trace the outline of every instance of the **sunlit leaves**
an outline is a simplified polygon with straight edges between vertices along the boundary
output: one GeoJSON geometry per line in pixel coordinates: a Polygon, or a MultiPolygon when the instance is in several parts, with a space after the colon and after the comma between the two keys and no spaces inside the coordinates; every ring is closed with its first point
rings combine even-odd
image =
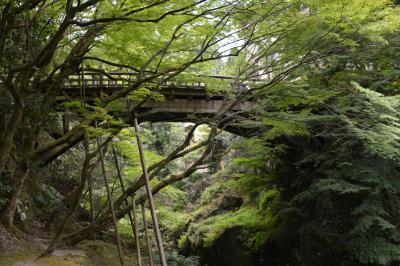
{"type": "MultiPolygon", "coordinates": [[[[144,66],[148,69],[156,71],[164,70],[170,68],[178,68],[192,59],[200,51],[202,42],[207,35],[212,34],[213,27],[209,20],[200,16],[196,19],[196,15],[200,14],[203,9],[208,9],[203,5],[194,5],[194,1],[167,1],[167,3],[149,8],[130,16],[131,21],[119,23],[114,25],[107,30],[102,42],[92,53],[100,55],[118,62],[134,66],[138,68],[144,66]],[[186,12],[178,12],[183,9],[186,12]],[[156,18],[162,18],[159,22],[156,18]]],[[[140,5],[138,1],[136,1],[137,10],[140,5]]],[[[126,3],[126,7],[133,3],[126,3]]],[[[147,3],[141,6],[152,3],[147,3]]]]}
{"type": "Polygon", "coordinates": [[[150,100],[158,101],[162,101],[164,100],[164,96],[162,94],[155,92],[152,91],[146,88],[138,88],[140,89],[136,90],[130,94],[127,98],[135,102],[139,102],[147,99],[150,100]]]}
{"type": "MultiPolygon", "coordinates": [[[[142,169],[140,163],[139,151],[137,145],[136,136],[132,129],[123,129],[118,136],[118,141],[114,144],[123,158],[126,164],[123,170],[124,177],[128,180],[132,181],[137,179],[142,173],[142,169]]],[[[146,164],[150,165],[164,158],[163,157],[149,150],[145,150],[146,164]]]]}

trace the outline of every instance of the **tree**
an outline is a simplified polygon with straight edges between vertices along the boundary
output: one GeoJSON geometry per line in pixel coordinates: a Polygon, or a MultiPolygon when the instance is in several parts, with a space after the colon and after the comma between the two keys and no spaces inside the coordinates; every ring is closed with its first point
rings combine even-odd
{"type": "MultiPolygon", "coordinates": [[[[257,249],[279,247],[278,256],[271,254],[269,259],[278,265],[296,264],[301,265],[393,265],[399,262],[398,245],[398,191],[397,187],[398,165],[398,99],[396,86],[397,80],[397,64],[394,59],[397,55],[397,9],[390,6],[388,1],[380,1],[361,6],[359,1],[351,1],[347,3],[308,1],[309,12],[318,14],[318,20],[312,21],[330,37],[324,40],[335,40],[337,51],[307,64],[300,64],[273,87],[260,85],[258,93],[260,106],[253,114],[257,122],[268,128],[263,134],[245,142],[242,148],[243,156],[235,160],[239,166],[239,172],[233,181],[235,188],[248,198],[247,205],[264,219],[264,223],[243,222],[239,217],[243,214],[243,210],[237,212],[236,220],[245,232],[252,232],[250,236],[243,233],[257,249]],[[332,29],[327,25],[336,25],[332,29]]],[[[324,50],[324,46],[315,45],[313,53],[319,53],[324,50]]],[[[258,66],[258,62],[252,64],[245,60],[251,66],[250,71],[258,66]]]]}
{"type": "MultiPolygon", "coordinates": [[[[11,229],[16,205],[26,179],[39,166],[49,162],[82,140],[87,127],[95,120],[105,121],[103,116],[107,111],[107,106],[113,102],[126,96],[146,84],[158,84],[184,71],[193,65],[232,55],[218,52],[219,43],[227,38],[226,21],[230,14],[227,3],[210,1],[152,1],[144,3],[140,1],[101,1],[97,0],[79,1],[51,1],[39,0],[18,2],[12,1],[2,4],[0,47],[1,63],[2,97],[11,104],[5,106],[1,113],[1,119],[3,126],[0,148],[0,173],[10,173],[13,190],[8,201],[2,208],[1,220],[7,229],[11,229]],[[136,79],[129,88],[117,91],[111,95],[99,100],[94,112],[87,111],[82,117],[79,124],[70,131],[49,143],[40,143],[40,134],[51,131],[46,122],[56,103],[56,97],[65,78],[78,72],[86,63],[97,66],[101,63],[111,67],[120,67],[136,73],[136,79]],[[138,40],[126,51],[118,51],[129,56],[115,55],[116,41],[131,42],[126,36],[146,32],[146,37],[138,40]],[[146,47],[145,52],[140,52],[139,47],[146,47]],[[119,61],[122,57],[128,61],[119,61]],[[124,34],[119,35],[117,30],[124,34]]],[[[113,123],[118,129],[123,123],[113,123]]]]}

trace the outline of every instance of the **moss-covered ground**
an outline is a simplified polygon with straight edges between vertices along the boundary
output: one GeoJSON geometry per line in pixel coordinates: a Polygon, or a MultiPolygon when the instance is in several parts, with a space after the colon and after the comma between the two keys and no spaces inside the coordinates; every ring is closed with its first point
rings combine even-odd
{"type": "MultiPolygon", "coordinates": [[[[42,240],[31,241],[19,240],[15,245],[14,250],[0,250],[0,265],[3,266],[83,266],[110,266],[119,265],[117,249],[115,245],[101,241],[84,241],[76,247],[72,249],[58,249],[50,256],[37,259],[41,252],[45,246],[42,240]]],[[[125,250],[125,259],[127,265],[136,265],[137,263],[133,251],[125,250]]]]}

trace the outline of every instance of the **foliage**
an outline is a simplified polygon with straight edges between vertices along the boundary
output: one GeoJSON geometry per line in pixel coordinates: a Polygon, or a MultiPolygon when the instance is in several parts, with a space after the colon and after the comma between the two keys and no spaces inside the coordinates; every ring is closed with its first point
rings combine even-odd
{"type": "MultiPolygon", "coordinates": [[[[210,248],[228,229],[239,229],[239,236],[252,251],[264,251],[275,245],[285,254],[283,265],[390,265],[400,263],[400,201],[399,180],[400,137],[399,68],[398,64],[400,41],[398,30],[400,23],[399,8],[388,0],[365,1],[361,0],[250,0],[244,1],[214,0],[116,1],[10,1],[0,4],[0,192],[1,222],[11,228],[16,205],[21,217],[27,207],[23,199],[33,199],[50,221],[59,206],[70,208],[69,195],[79,186],[85,191],[86,181],[80,170],[87,151],[81,141],[89,138],[89,151],[95,151],[94,139],[114,136],[113,141],[105,150],[116,149],[125,186],[131,188],[142,174],[134,130],[126,124],[131,121],[129,113],[139,111],[137,104],[146,100],[165,101],[160,91],[166,84],[206,86],[210,93],[226,93],[226,101],[251,101],[253,109],[246,112],[237,111],[205,118],[212,125],[256,129],[254,134],[233,146],[234,137],[221,135],[212,141],[212,153],[204,162],[209,171],[165,187],[155,198],[161,225],[169,249],[173,250],[179,234],[179,245],[189,243],[210,248]],[[64,92],[61,85],[67,77],[77,77],[83,67],[102,74],[117,69],[130,73],[123,82],[129,86],[104,93],[87,90],[90,100],[84,104],[79,98],[64,92]],[[60,112],[64,107],[71,111],[72,129],[63,127],[60,112]],[[228,195],[238,200],[224,210],[217,201],[228,195]],[[39,169],[50,162],[54,170],[46,175],[39,169]],[[233,124],[226,124],[227,117],[235,120],[233,124]],[[229,163],[222,171],[221,161],[229,163]],[[61,97],[67,102],[60,104],[61,97]]],[[[168,123],[142,124],[146,163],[151,165],[164,159],[182,142],[191,125],[168,123]]],[[[102,169],[96,165],[97,156],[93,156],[89,164],[98,223],[107,227],[106,193],[102,181],[102,169]]],[[[167,164],[150,182],[154,186],[186,169],[205,147],[167,164]]],[[[105,156],[105,168],[116,202],[123,203],[123,197],[112,156],[109,151],[105,156]]],[[[184,258],[172,251],[168,256],[169,265],[198,265],[196,258],[184,258]]],[[[188,148],[203,141],[211,128],[199,127],[188,148]]],[[[122,235],[128,239],[131,235],[128,219],[119,220],[122,235]]],[[[84,194],[79,203],[89,210],[89,196],[84,194]]],[[[205,119],[194,113],[190,120],[205,119]]],[[[114,207],[121,212],[123,205],[114,207]]]]}
{"type": "Polygon", "coordinates": [[[213,199],[217,198],[217,197],[225,192],[227,188],[227,184],[222,182],[217,179],[218,180],[214,180],[214,181],[211,185],[204,189],[204,190],[201,195],[199,200],[200,200],[201,205],[207,205],[211,203],[213,199]]]}
{"type": "MultiPolygon", "coordinates": [[[[143,173],[139,162],[139,153],[138,148],[136,144],[136,136],[132,128],[122,130],[118,136],[118,140],[115,144],[115,146],[118,150],[121,155],[123,156],[125,165],[124,164],[123,173],[125,178],[130,181],[134,180],[143,173]]],[[[149,150],[145,150],[146,164],[150,165],[162,159],[163,157],[149,150]]]]}
{"type": "Polygon", "coordinates": [[[42,184],[40,186],[40,194],[37,195],[34,199],[37,203],[42,209],[43,213],[47,215],[52,214],[59,206],[64,197],[53,187],[48,185],[42,184]]]}
{"type": "Polygon", "coordinates": [[[248,241],[247,245],[253,248],[258,248],[263,245],[268,238],[268,235],[256,233],[260,231],[265,232],[272,228],[271,225],[273,222],[272,217],[261,215],[256,208],[248,207],[243,207],[236,211],[226,212],[220,215],[209,217],[197,223],[191,223],[186,236],[182,238],[181,243],[182,245],[183,240],[189,240],[191,243],[201,247],[210,247],[227,229],[239,227],[247,233],[246,238],[247,236],[248,241]]]}
{"type": "MultiPolygon", "coordinates": [[[[336,256],[335,261],[344,261],[351,263],[388,265],[400,260],[399,255],[396,250],[399,232],[397,223],[399,195],[398,186],[398,141],[399,136],[398,125],[398,103],[397,96],[386,96],[361,87],[357,84],[348,84],[351,88],[335,93],[334,97],[325,98],[325,102],[314,104],[313,99],[317,90],[303,90],[304,101],[300,105],[292,105],[283,109],[279,102],[274,102],[274,98],[267,99],[269,108],[267,116],[282,117],[289,113],[291,120],[271,125],[278,128],[279,134],[267,132],[255,140],[250,140],[243,146],[254,145],[249,149],[245,149],[247,157],[235,160],[237,164],[244,166],[243,173],[238,175],[237,186],[252,199],[258,202],[261,209],[268,208],[282,221],[280,225],[275,224],[275,231],[270,228],[260,234],[272,239],[283,241],[282,245],[289,245],[300,253],[300,262],[315,265],[336,256]],[[307,134],[299,134],[298,127],[290,126],[294,116],[295,123],[301,123],[307,134]],[[281,199],[282,203],[277,205],[270,202],[270,197],[281,199]],[[295,238],[318,243],[306,245],[295,238]],[[246,167],[250,166],[255,170],[249,172],[246,167]],[[317,249],[320,256],[313,255],[317,249]],[[310,93],[309,99],[306,93],[310,93]]],[[[292,93],[288,91],[286,98],[289,102],[292,93]]],[[[323,95],[325,89],[320,89],[323,95]]],[[[272,124],[267,120],[268,125],[272,124]]]]}
{"type": "MultiPolygon", "coordinates": [[[[166,258],[168,265],[175,266],[198,266],[200,265],[199,260],[199,258],[195,256],[190,256],[186,257],[181,255],[176,251],[170,251],[166,256],[166,258]]],[[[156,261],[158,261],[157,259],[156,257],[156,261]]]]}
{"type": "Polygon", "coordinates": [[[167,207],[160,204],[158,206],[158,216],[161,222],[161,226],[163,227],[164,231],[166,234],[164,235],[172,234],[183,231],[183,230],[189,219],[189,214],[187,214],[178,210],[167,207]]]}

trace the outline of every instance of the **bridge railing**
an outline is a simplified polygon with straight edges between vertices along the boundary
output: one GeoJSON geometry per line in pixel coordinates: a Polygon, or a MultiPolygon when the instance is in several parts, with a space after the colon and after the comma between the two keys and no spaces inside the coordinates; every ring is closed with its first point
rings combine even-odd
{"type": "MultiPolygon", "coordinates": [[[[89,71],[85,71],[78,74],[72,75],[65,79],[63,85],[65,89],[76,89],[81,87],[90,88],[96,88],[100,87],[105,88],[123,88],[128,86],[136,81],[137,75],[136,73],[122,72],[116,71],[104,73],[89,71]]],[[[194,81],[188,82],[182,81],[175,79],[169,79],[161,84],[161,87],[186,87],[199,88],[203,89],[206,87],[206,83],[199,81],[194,81]]],[[[216,76],[212,78],[218,78],[216,76]]]]}
{"type": "Polygon", "coordinates": [[[126,87],[136,79],[136,73],[120,72],[112,72],[104,73],[85,71],[84,72],[70,76],[64,80],[64,88],[78,88],[82,86],[87,87],[126,87]]]}

